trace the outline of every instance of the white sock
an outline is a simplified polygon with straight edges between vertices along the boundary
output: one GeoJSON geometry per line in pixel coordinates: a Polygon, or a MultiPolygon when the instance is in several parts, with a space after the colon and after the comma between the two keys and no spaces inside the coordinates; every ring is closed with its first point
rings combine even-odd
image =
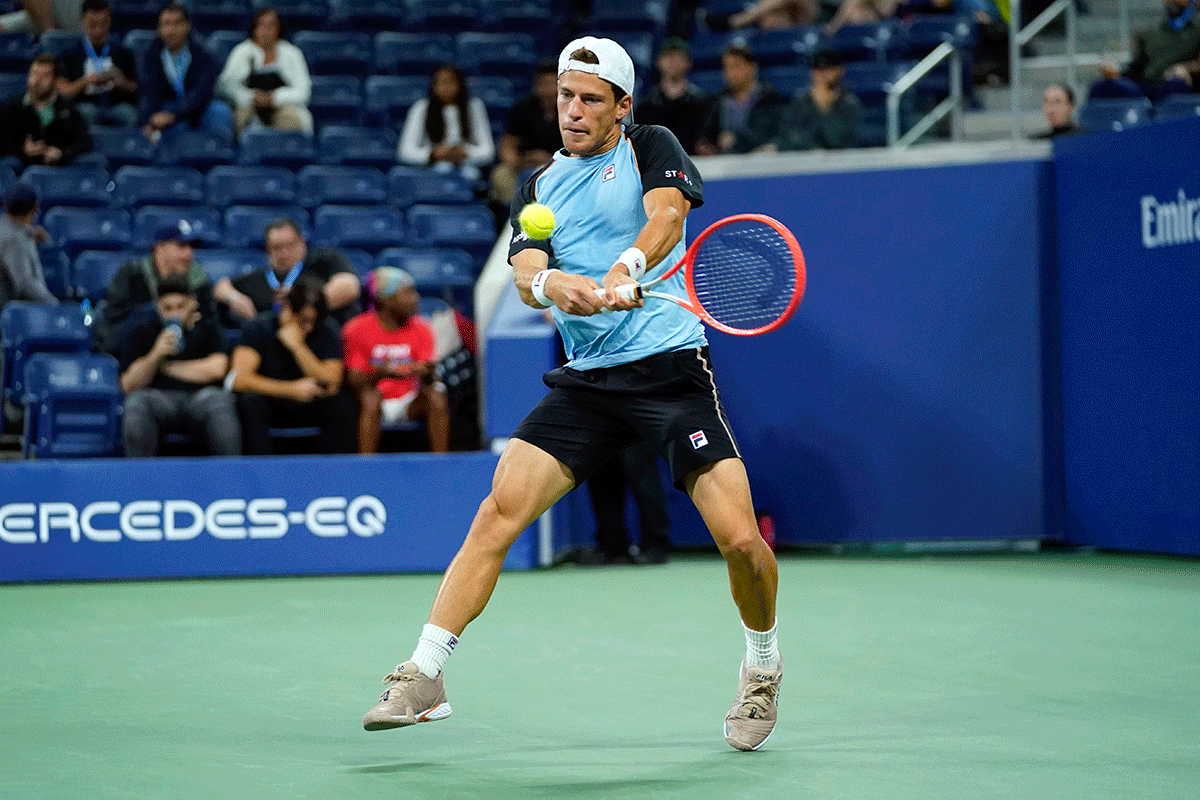
{"type": "Polygon", "coordinates": [[[743,625],[747,644],[745,663],[747,667],[758,666],[773,669],[777,667],[780,661],[780,656],[777,643],[777,623],[768,631],[759,631],[753,630],[743,625]]]}
{"type": "Polygon", "coordinates": [[[457,643],[459,639],[449,631],[431,624],[426,624],[419,639],[417,647],[410,659],[424,675],[434,679],[439,675],[457,643]]]}

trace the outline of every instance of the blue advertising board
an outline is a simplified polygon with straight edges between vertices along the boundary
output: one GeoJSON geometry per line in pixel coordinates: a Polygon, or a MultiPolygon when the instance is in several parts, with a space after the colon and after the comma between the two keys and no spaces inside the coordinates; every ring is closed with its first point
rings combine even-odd
{"type": "MultiPolygon", "coordinates": [[[[417,454],[382,456],[59,461],[9,463],[0,466],[0,581],[443,571],[459,548],[480,501],[487,495],[497,460],[490,452],[441,455],[417,454]]],[[[532,528],[511,549],[504,567],[526,569],[538,563],[532,528]]]]}

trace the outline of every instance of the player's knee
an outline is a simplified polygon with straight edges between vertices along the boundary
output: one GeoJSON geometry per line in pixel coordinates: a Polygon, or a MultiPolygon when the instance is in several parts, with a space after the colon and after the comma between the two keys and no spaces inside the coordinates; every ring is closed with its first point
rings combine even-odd
{"type": "Polygon", "coordinates": [[[734,560],[747,563],[756,563],[765,544],[756,528],[744,528],[732,532],[725,539],[720,548],[727,561],[734,560]]]}

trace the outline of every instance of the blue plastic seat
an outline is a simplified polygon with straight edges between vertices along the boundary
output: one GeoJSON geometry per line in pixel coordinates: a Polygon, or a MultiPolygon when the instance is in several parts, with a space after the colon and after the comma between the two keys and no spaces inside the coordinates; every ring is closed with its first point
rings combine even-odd
{"type": "Polygon", "coordinates": [[[744,30],[716,32],[703,29],[695,32],[690,43],[691,56],[694,70],[703,71],[719,69],[721,65],[721,57],[726,48],[733,44],[740,44],[753,50],[757,34],[755,30],[744,30]]]}
{"type": "Polygon", "coordinates": [[[400,245],[405,242],[405,225],[400,211],[394,207],[386,205],[366,206],[326,205],[318,208],[314,215],[314,237],[317,244],[325,246],[359,248],[375,254],[384,248],[400,245]]]}
{"type": "Polygon", "coordinates": [[[159,12],[164,4],[161,0],[120,0],[112,5],[113,29],[122,31],[145,30],[153,31],[156,27],[159,12]]]}
{"type": "MultiPolygon", "coordinates": [[[[144,55],[150,48],[157,38],[157,21],[148,26],[132,28],[125,35],[122,41],[123,45],[132,52],[139,63],[144,55]]],[[[157,11],[155,11],[155,21],[157,18],[157,11]]]]}
{"type": "Polygon", "coordinates": [[[379,124],[395,126],[403,122],[407,110],[418,100],[427,96],[429,80],[427,76],[399,76],[386,75],[369,77],[365,84],[368,121],[379,124]]]}
{"type": "Polygon", "coordinates": [[[113,177],[116,201],[122,206],[134,208],[152,204],[168,204],[175,205],[202,204],[207,200],[203,176],[197,170],[183,167],[127,166],[117,170],[113,177]]]}
{"type": "Polygon", "coordinates": [[[205,43],[208,50],[218,64],[224,65],[233,49],[239,44],[247,39],[247,29],[243,28],[239,30],[215,30],[208,37],[205,43]]]}
{"type": "Polygon", "coordinates": [[[475,259],[465,250],[454,248],[388,248],[380,252],[376,260],[377,266],[395,266],[407,271],[415,280],[418,290],[422,292],[437,291],[446,286],[454,288],[473,288],[478,276],[475,259]]]}
{"type": "Polygon", "coordinates": [[[475,199],[473,190],[469,181],[459,173],[444,173],[418,167],[404,166],[395,166],[388,172],[389,201],[401,207],[407,207],[416,203],[431,204],[452,204],[473,203],[475,199]]]}
{"type": "Polygon", "coordinates": [[[22,174],[22,181],[33,185],[38,193],[40,207],[44,209],[57,205],[84,206],[110,206],[109,184],[110,180],[107,171],[94,167],[68,166],[29,166],[22,174]]]}
{"type": "Polygon", "coordinates": [[[415,205],[407,211],[407,219],[410,244],[417,246],[461,248],[478,255],[485,255],[494,245],[497,237],[494,214],[484,205],[415,205]]]}
{"type": "Polygon", "coordinates": [[[59,206],[46,211],[42,218],[42,223],[55,243],[65,248],[72,257],[80,251],[90,249],[117,250],[130,248],[131,242],[131,216],[125,209],[92,207],[86,208],[59,206]]]}
{"type": "Polygon", "coordinates": [[[0,313],[0,353],[3,400],[20,403],[25,390],[25,365],[29,358],[38,352],[84,352],[91,348],[91,332],[84,324],[82,310],[78,304],[68,303],[53,305],[11,300],[0,313]]]}
{"type": "Polygon", "coordinates": [[[481,0],[481,15],[485,29],[506,32],[552,34],[556,29],[557,22],[553,11],[541,0],[481,0]]]}
{"type": "Polygon", "coordinates": [[[458,57],[454,38],[447,34],[425,34],[421,33],[384,31],[374,37],[374,73],[389,75],[416,75],[427,76],[443,64],[452,62],[458,57]]]}
{"type": "Polygon", "coordinates": [[[455,33],[477,29],[481,23],[481,9],[479,0],[408,0],[409,28],[413,30],[429,32],[455,33]]]}
{"type": "Polygon", "coordinates": [[[977,23],[969,16],[948,16],[932,15],[916,17],[906,29],[896,32],[895,43],[907,59],[920,60],[944,41],[965,52],[973,51],[977,43],[977,23]]]}
{"type": "Polygon", "coordinates": [[[75,256],[72,266],[72,276],[75,296],[81,299],[87,299],[94,305],[104,299],[115,275],[122,265],[136,259],[144,257],[146,254],[127,250],[116,251],[86,250],[75,256]]]}
{"type": "Polygon", "coordinates": [[[329,26],[338,30],[367,30],[393,30],[402,29],[405,24],[405,4],[396,0],[330,0],[329,26]]]}
{"type": "Polygon", "coordinates": [[[0,101],[6,101],[19,94],[23,94],[26,89],[27,83],[27,76],[25,72],[17,73],[2,72],[0,75],[0,101]]]}
{"type": "Polygon", "coordinates": [[[764,69],[760,72],[762,81],[772,86],[781,93],[789,97],[808,89],[810,82],[810,70],[808,66],[799,65],[795,66],[777,66],[764,69]]]}
{"type": "Polygon", "coordinates": [[[397,135],[390,128],[326,125],[319,130],[317,141],[317,154],[319,162],[326,165],[369,166],[386,170],[395,164],[397,156],[397,135]]]}
{"type": "Polygon", "coordinates": [[[488,109],[496,109],[507,111],[518,99],[513,81],[507,78],[488,76],[467,76],[467,85],[471,95],[481,100],[488,109]]]}
{"type": "Polygon", "coordinates": [[[244,248],[219,248],[217,249],[205,250],[197,254],[197,259],[214,284],[223,278],[233,279],[258,269],[265,268],[270,263],[266,254],[262,249],[244,248]]]}
{"type": "Polygon", "coordinates": [[[339,251],[346,259],[353,268],[355,272],[361,279],[365,279],[366,277],[376,265],[375,257],[371,254],[363,250],[355,248],[346,248],[339,251]]]}
{"type": "Polygon", "coordinates": [[[241,138],[240,160],[242,164],[249,165],[282,166],[295,169],[314,162],[316,158],[316,151],[313,139],[310,135],[301,132],[266,130],[246,131],[241,138]]]}
{"type": "Polygon", "coordinates": [[[821,42],[820,29],[816,26],[801,26],[796,27],[763,31],[753,40],[752,51],[758,60],[760,67],[764,69],[777,66],[792,66],[807,64],[821,42]]]}
{"type": "Polygon", "coordinates": [[[296,201],[297,194],[294,174],[288,169],[281,167],[227,165],[214,167],[206,174],[207,203],[213,207],[224,208],[234,205],[289,205],[296,201]]]}
{"type": "Polygon", "coordinates": [[[252,0],[252,6],[255,10],[265,7],[275,8],[291,31],[319,29],[329,20],[330,10],[328,0],[252,0]]]}
{"type": "Polygon", "coordinates": [[[467,73],[477,75],[525,77],[532,73],[537,62],[538,56],[534,36],[521,33],[492,33],[465,32],[457,37],[457,63],[467,73]]]}
{"type": "Polygon", "coordinates": [[[646,32],[659,36],[665,33],[671,6],[670,0],[593,0],[591,14],[587,24],[589,30],[605,32],[622,31],[637,31],[646,32]]]}
{"type": "Polygon", "coordinates": [[[193,27],[202,33],[217,30],[247,30],[251,17],[251,9],[249,0],[190,0],[189,13],[193,27]]]}
{"type": "Polygon", "coordinates": [[[857,62],[844,65],[843,87],[854,93],[865,105],[881,105],[885,103],[888,89],[913,65],[909,63],[887,64],[872,62],[857,62]]]}
{"type": "Polygon", "coordinates": [[[375,205],[387,202],[387,183],[383,172],[372,167],[314,166],[304,167],[297,175],[300,204],[308,208],[314,208],[323,204],[362,205],[375,205]]]}
{"type": "Polygon", "coordinates": [[[38,41],[39,49],[50,53],[57,58],[61,58],[63,54],[80,42],[80,33],[67,30],[51,30],[41,34],[38,41]]]}
{"type": "Polygon", "coordinates": [[[154,237],[158,229],[165,225],[174,224],[182,220],[190,224],[194,241],[205,247],[214,247],[222,245],[223,229],[220,213],[214,208],[206,206],[181,206],[147,205],[137,211],[134,218],[134,248],[148,251],[154,245],[154,237]]]}
{"type": "Polygon", "coordinates": [[[107,158],[110,168],[115,170],[123,166],[136,165],[150,165],[157,162],[159,151],[158,145],[152,142],[137,128],[93,126],[91,130],[94,151],[102,154],[107,158]]]}
{"type": "Polygon", "coordinates": [[[110,356],[87,353],[43,353],[31,357],[25,367],[26,390],[23,397],[28,410],[23,451],[27,458],[60,458],[105,457],[119,454],[121,447],[121,418],[123,403],[117,360],[110,356]]]}
{"type": "Polygon", "coordinates": [[[261,206],[239,205],[227,209],[224,216],[225,230],[225,246],[232,248],[263,248],[266,225],[281,219],[291,219],[299,228],[306,239],[311,233],[311,225],[309,213],[301,207],[295,205],[279,206],[261,206]]]}
{"type": "Polygon", "coordinates": [[[1112,130],[1119,131],[1142,124],[1151,119],[1152,109],[1150,101],[1144,98],[1092,100],[1083,105],[1078,114],[1078,124],[1083,128],[1090,131],[1112,130]]]}
{"type": "Polygon", "coordinates": [[[44,279],[48,288],[55,297],[61,300],[68,300],[74,298],[74,285],[71,274],[71,262],[65,251],[60,247],[52,243],[40,245],[38,249],[44,279]]]}
{"type": "Polygon", "coordinates": [[[316,76],[312,78],[312,93],[308,106],[317,124],[334,123],[359,123],[363,112],[364,96],[363,81],[353,76],[316,76]]]}
{"type": "Polygon", "coordinates": [[[40,48],[37,41],[25,33],[0,33],[0,71],[17,73],[21,72],[21,90],[24,90],[26,83],[26,74],[29,64],[40,48]]]}
{"type": "Polygon", "coordinates": [[[721,70],[704,70],[691,72],[688,77],[689,81],[706,94],[711,95],[717,94],[724,89],[725,85],[724,75],[721,70]]]}
{"type": "Polygon", "coordinates": [[[201,130],[186,130],[173,137],[169,145],[161,149],[159,162],[165,165],[175,165],[195,168],[203,172],[215,166],[236,163],[238,152],[232,141],[224,134],[201,130]]]}
{"type": "Polygon", "coordinates": [[[1161,101],[1155,109],[1155,119],[1167,119],[1196,116],[1200,115],[1200,94],[1182,94],[1169,96],[1161,101]]]}
{"type": "Polygon", "coordinates": [[[819,48],[836,53],[848,62],[885,62],[890,48],[894,49],[900,40],[896,24],[889,22],[846,25],[837,30],[833,35],[822,38],[819,48]]]}
{"type": "Polygon", "coordinates": [[[331,75],[346,74],[364,77],[369,73],[373,60],[373,44],[371,35],[363,33],[327,31],[301,31],[293,36],[293,43],[303,52],[311,73],[315,75],[331,75]]]}

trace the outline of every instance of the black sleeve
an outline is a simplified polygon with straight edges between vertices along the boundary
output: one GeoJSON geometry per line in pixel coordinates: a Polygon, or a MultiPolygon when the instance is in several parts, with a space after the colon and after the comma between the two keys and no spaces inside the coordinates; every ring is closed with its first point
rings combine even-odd
{"type": "Polygon", "coordinates": [[[82,45],[80,44],[64,52],[60,58],[61,69],[62,77],[70,82],[76,81],[84,75],[84,55],[82,45]]]}
{"type": "Polygon", "coordinates": [[[235,289],[249,297],[254,304],[256,310],[260,313],[272,310],[274,303],[274,296],[266,279],[265,269],[260,269],[233,279],[232,284],[235,289]]]}
{"type": "Polygon", "coordinates": [[[304,271],[314,273],[326,282],[337,273],[347,272],[357,276],[357,272],[343,254],[334,248],[318,248],[311,251],[306,259],[304,271]]]}
{"type": "Polygon", "coordinates": [[[158,316],[140,318],[135,324],[128,327],[125,333],[120,339],[118,354],[119,372],[124,373],[136,361],[150,352],[162,328],[158,316]]]}
{"type": "Polygon", "coordinates": [[[626,131],[637,159],[642,178],[643,194],[657,188],[668,187],[678,188],[690,201],[692,209],[703,205],[703,183],[699,172],[674,135],[668,129],[658,126],[632,125],[626,131]]]}
{"type": "Polygon", "coordinates": [[[340,361],[343,357],[341,332],[336,323],[332,319],[326,318],[320,327],[315,330],[310,336],[307,343],[315,356],[322,361],[335,359],[340,361]]]}
{"type": "Polygon", "coordinates": [[[208,357],[215,353],[228,353],[228,348],[223,331],[216,323],[214,319],[208,316],[203,316],[190,332],[186,339],[186,351],[178,356],[179,360],[194,360],[208,357]]]}
{"type": "Polygon", "coordinates": [[[266,346],[275,335],[272,323],[272,314],[264,313],[248,321],[242,329],[239,346],[245,346],[257,352],[261,355],[266,351],[266,346]]]}
{"type": "Polygon", "coordinates": [[[523,250],[532,248],[541,250],[553,257],[553,251],[550,244],[551,239],[535,240],[528,237],[520,228],[518,218],[521,211],[527,204],[536,202],[535,185],[536,180],[545,168],[534,173],[526,182],[517,189],[510,207],[510,224],[511,234],[508,257],[510,261],[513,256],[523,250]]]}

